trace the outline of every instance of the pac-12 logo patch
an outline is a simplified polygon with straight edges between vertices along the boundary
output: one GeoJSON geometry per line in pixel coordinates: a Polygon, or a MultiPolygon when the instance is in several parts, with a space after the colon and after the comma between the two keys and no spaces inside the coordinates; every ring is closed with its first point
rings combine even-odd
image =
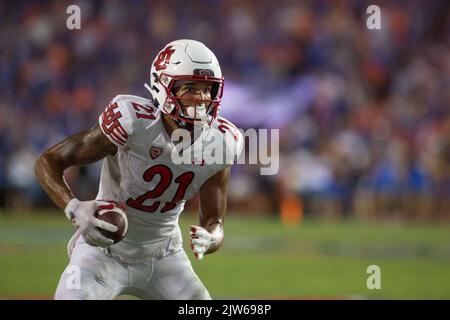
{"type": "Polygon", "coordinates": [[[153,158],[153,160],[157,158],[163,153],[163,149],[161,148],[152,146],[150,149],[150,156],[152,160],[153,158]]]}

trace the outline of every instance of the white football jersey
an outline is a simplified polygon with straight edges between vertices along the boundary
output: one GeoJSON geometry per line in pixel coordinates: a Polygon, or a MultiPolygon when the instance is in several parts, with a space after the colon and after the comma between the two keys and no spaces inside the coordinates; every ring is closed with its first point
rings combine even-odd
{"type": "Polygon", "coordinates": [[[108,139],[118,147],[118,152],[113,156],[106,157],[103,162],[99,190],[96,199],[111,200],[125,203],[128,210],[128,231],[124,240],[110,247],[111,251],[127,261],[139,260],[150,254],[151,244],[175,236],[179,236],[178,217],[184,207],[185,202],[196,194],[209,178],[233,164],[243,149],[243,137],[240,131],[231,123],[219,116],[208,130],[203,131],[193,145],[180,155],[195,153],[192,161],[177,164],[181,158],[176,146],[172,141],[164,126],[160,110],[154,106],[149,99],[131,95],[117,95],[99,118],[99,125],[108,139]],[[211,156],[215,157],[216,163],[210,161],[211,156]]]}

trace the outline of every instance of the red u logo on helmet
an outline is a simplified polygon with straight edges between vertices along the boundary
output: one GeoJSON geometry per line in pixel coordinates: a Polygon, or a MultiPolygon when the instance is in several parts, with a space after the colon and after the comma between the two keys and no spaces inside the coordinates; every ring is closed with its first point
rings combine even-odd
{"type": "Polygon", "coordinates": [[[163,50],[165,51],[160,52],[160,53],[154,64],[156,71],[158,71],[163,70],[167,68],[167,64],[169,63],[171,55],[175,52],[175,50],[170,48],[172,48],[172,46],[168,46],[168,47],[163,50]]]}

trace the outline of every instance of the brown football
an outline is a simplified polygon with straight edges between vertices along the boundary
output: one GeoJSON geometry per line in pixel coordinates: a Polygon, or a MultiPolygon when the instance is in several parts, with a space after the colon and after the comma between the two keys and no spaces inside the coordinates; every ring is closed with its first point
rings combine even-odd
{"type": "Polygon", "coordinates": [[[97,212],[96,210],[95,216],[99,219],[114,225],[118,227],[118,230],[116,232],[112,232],[99,228],[98,229],[104,236],[114,241],[114,244],[120,242],[125,236],[127,232],[128,226],[128,222],[125,207],[114,202],[108,201],[110,205],[103,205],[99,206],[97,212]]]}

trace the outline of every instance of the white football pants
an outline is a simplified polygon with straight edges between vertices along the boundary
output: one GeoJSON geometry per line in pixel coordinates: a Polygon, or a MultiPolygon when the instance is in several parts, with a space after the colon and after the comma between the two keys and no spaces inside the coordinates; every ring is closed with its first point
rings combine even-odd
{"type": "Polygon", "coordinates": [[[54,298],[58,300],[110,300],[122,294],[132,295],[142,299],[198,300],[211,299],[209,293],[195,273],[187,256],[182,247],[162,257],[147,259],[137,263],[126,263],[108,253],[105,249],[88,245],[82,237],[78,237],[72,249],[70,262],[61,277],[54,298]]]}

